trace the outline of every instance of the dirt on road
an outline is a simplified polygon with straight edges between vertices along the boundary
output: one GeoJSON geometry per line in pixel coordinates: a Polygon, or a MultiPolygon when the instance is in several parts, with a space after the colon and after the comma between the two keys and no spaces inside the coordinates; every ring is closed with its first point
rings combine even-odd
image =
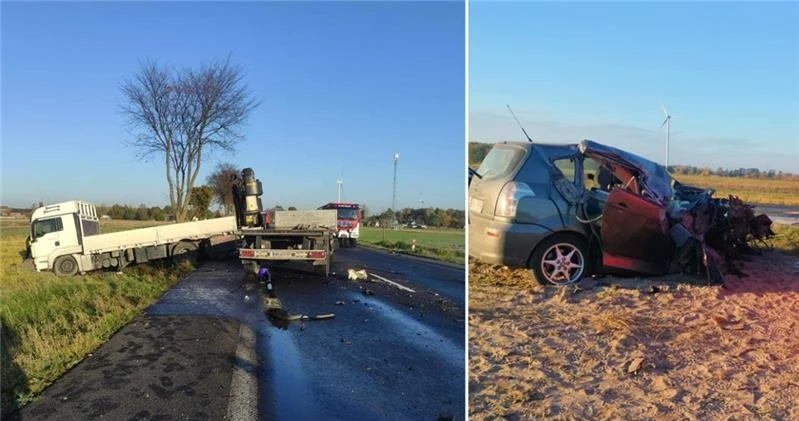
{"type": "Polygon", "coordinates": [[[608,277],[586,280],[577,286],[560,288],[540,286],[527,271],[475,263],[470,263],[469,316],[469,419],[552,420],[764,420],[799,420],[799,267],[798,258],[774,252],[754,258],[743,266],[749,277],[726,276],[724,286],[708,286],[700,279],[675,276],[627,279],[608,277]]]}

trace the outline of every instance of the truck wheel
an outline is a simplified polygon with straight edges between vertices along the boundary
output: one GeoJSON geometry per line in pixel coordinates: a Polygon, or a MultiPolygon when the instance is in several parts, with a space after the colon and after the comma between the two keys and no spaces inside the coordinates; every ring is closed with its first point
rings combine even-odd
{"type": "Polygon", "coordinates": [[[176,263],[180,263],[184,261],[189,261],[196,264],[197,251],[198,247],[194,242],[186,241],[182,241],[173,247],[172,255],[173,259],[176,263]]]}
{"type": "Polygon", "coordinates": [[[76,275],[79,269],[76,260],[72,256],[67,255],[63,256],[60,256],[54,260],[54,271],[56,275],[61,276],[67,277],[76,275]]]}
{"type": "Polygon", "coordinates": [[[358,242],[357,238],[353,238],[352,237],[350,246],[352,247],[356,247],[357,245],[357,240],[358,242]]]}

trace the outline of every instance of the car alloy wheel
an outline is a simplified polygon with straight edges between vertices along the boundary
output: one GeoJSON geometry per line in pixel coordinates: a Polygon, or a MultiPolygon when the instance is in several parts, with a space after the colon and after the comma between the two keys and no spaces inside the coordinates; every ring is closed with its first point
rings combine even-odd
{"type": "Polygon", "coordinates": [[[550,283],[556,285],[567,285],[579,281],[585,270],[586,264],[585,256],[578,246],[567,242],[559,242],[547,248],[539,262],[541,275],[550,283]]]}

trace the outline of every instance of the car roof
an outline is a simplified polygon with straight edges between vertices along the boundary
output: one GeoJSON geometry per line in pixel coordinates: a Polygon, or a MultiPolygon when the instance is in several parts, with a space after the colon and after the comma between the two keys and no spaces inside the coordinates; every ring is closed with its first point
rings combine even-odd
{"type": "Polygon", "coordinates": [[[545,156],[550,159],[566,155],[578,153],[577,152],[578,143],[543,143],[533,142],[535,143],[527,142],[499,142],[494,144],[497,146],[508,145],[510,146],[523,148],[529,151],[534,146],[545,156]]]}

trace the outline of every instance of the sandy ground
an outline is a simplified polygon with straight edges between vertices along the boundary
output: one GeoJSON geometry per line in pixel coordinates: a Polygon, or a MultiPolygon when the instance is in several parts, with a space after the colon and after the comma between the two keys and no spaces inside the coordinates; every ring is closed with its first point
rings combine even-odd
{"type": "Polygon", "coordinates": [[[585,280],[580,285],[566,288],[541,287],[527,271],[475,263],[470,263],[469,318],[469,380],[470,420],[506,420],[799,420],[799,258],[771,252],[744,264],[749,277],[726,276],[725,287],[704,285],[703,281],[688,277],[632,278],[623,279],[608,277],[585,280]]]}

